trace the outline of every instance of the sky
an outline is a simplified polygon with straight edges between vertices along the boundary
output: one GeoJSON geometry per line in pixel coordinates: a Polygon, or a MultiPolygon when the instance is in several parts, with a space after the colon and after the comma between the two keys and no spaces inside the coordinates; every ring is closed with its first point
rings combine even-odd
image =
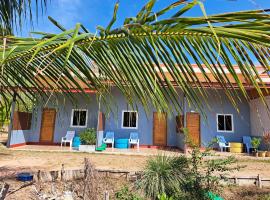
{"type": "MultiPolygon", "coordinates": [[[[38,19],[34,18],[33,26],[26,24],[23,26],[22,30],[17,32],[16,35],[21,36],[29,36],[29,32],[34,31],[40,32],[59,33],[59,29],[48,20],[48,16],[52,17],[67,29],[75,28],[76,23],[81,23],[89,30],[95,34],[97,25],[100,25],[106,27],[111,19],[112,18],[114,6],[117,0],[50,0],[46,12],[42,15],[40,11],[39,14],[38,19]]],[[[236,11],[255,9],[263,9],[270,8],[270,0],[201,0],[203,1],[208,15],[212,14],[236,11]]],[[[136,15],[147,1],[148,0],[120,0],[118,13],[117,17],[117,21],[114,26],[118,27],[122,25],[126,17],[131,17],[136,15]]],[[[157,11],[178,0],[158,0],[153,11],[157,11]]],[[[186,15],[191,16],[202,16],[202,12],[198,6],[188,12],[186,15]]]]}

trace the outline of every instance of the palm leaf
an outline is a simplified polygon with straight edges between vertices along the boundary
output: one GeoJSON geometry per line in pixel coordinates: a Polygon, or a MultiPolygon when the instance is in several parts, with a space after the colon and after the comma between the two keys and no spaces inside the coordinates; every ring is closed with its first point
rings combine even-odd
{"type": "Polygon", "coordinates": [[[244,96],[249,101],[248,90],[255,89],[261,98],[265,102],[262,90],[270,86],[259,77],[263,71],[254,64],[259,62],[264,71],[269,69],[269,49],[270,39],[268,10],[258,10],[229,13],[207,16],[204,9],[204,17],[183,17],[183,14],[197,5],[203,9],[202,4],[197,1],[189,3],[177,2],[157,12],[151,11],[156,1],[149,1],[135,17],[128,17],[121,27],[111,30],[116,19],[118,4],[116,4],[113,17],[107,28],[100,27],[98,36],[90,32],[83,26],[77,24],[75,29],[67,30],[57,22],[51,19],[63,32],[59,34],[41,33],[44,39],[38,39],[7,37],[8,46],[0,50],[2,67],[6,76],[2,76],[1,87],[15,88],[15,86],[28,92],[29,96],[41,93],[45,89],[52,92],[56,90],[74,99],[74,94],[69,92],[70,88],[75,88],[83,94],[86,87],[95,90],[106,100],[106,96],[110,95],[112,85],[117,87],[132,106],[143,105],[147,112],[152,105],[158,110],[172,112],[182,112],[181,96],[185,95],[189,104],[203,113],[207,104],[208,92],[207,88],[213,87],[218,95],[218,89],[223,89],[227,98],[238,111],[238,104],[244,96]],[[162,18],[163,15],[172,10],[177,11],[169,18],[162,18]],[[37,88],[32,91],[28,88],[37,88]],[[36,74],[34,79],[30,77],[36,74]]]}

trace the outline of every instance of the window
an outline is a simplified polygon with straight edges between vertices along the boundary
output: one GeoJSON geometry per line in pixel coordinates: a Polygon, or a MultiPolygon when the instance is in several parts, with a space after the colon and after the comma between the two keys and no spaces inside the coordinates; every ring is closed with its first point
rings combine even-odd
{"type": "Polygon", "coordinates": [[[217,131],[220,132],[233,132],[233,115],[231,114],[217,114],[217,131]]]}
{"type": "Polygon", "coordinates": [[[71,120],[71,127],[74,127],[85,128],[87,125],[88,110],[84,109],[72,109],[71,120]]]}
{"type": "Polygon", "coordinates": [[[138,113],[135,111],[123,111],[122,114],[122,128],[135,129],[137,129],[138,125],[138,113]]]}

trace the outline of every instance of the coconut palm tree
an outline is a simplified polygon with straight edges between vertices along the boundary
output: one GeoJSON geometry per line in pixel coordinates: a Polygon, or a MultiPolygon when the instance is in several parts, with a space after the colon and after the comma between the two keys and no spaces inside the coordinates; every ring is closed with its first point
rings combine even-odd
{"type": "Polygon", "coordinates": [[[35,8],[36,16],[38,16],[38,9],[40,8],[42,12],[46,8],[47,2],[47,0],[37,0],[33,2],[32,0],[1,0],[0,3],[0,25],[1,35],[9,35],[13,33],[15,27],[20,28],[26,19],[29,19],[31,23],[32,21],[33,16],[33,12],[34,2],[35,4],[35,8]]]}
{"type": "Polygon", "coordinates": [[[98,27],[96,33],[90,33],[82,24],[77,24],[75,28],[68,30],[52,19],[50,20],[61,29],[63,33],[57,34],[37,33],[43,37],[29,38],[7,37],[8,46],[1,49],[1,67],[2,75],[0,81],[0,85],[3,91],[2,96],[12,95],[14,91],[23,91],[30,97],[38,93],[45,93],[49,95],[53,92],[58,91],[71,98],[74,92],[70,92],[70,88],[75,88],[83,95],[85,88],[97,90],[103,101],[108,101],[111,86],[115,85],[126,98],[130,104],[136,106],[134,99],[138,99],[147,111],[150,104],[160,110],[171,111],[175,109],[180,112],[183,106],[179,100],[179,89],[186,97],[187,101],[203,112],[204,102],[208,95],[206,88],[214,86],[224,89],[226,96],[238,110],[237,103],[241,96],[250,99],[246,88],[254,88],[264,101],[263,93],[266,87],[260,76],[257,66],[258,62],[267,71],[269,70],[270,20],[268,10],[254,10],[211,15],[207,15],[203,5],[199,0],[188,2],[181,0],[176,2],[161,10],[154,12],[153,7],[156,0],[150,0],[136,16],[127,18],[121,27],[113,28],[117,18],[118,2],[115,6],[113,18],[106,28],[98,27]],[[184,14],[195,6],[199,6],[202,11],[202,17],[185,17],[184,14]],[[194,63],[197,65],[200,75],[194,69],[194,63]],[[242,79],[240,79],[237,70],[241,71],[242,79]],[[238,65],[239,69],[235,69],[234,65],[238,65]],[[165,17],[174,12],[170,17],[165,17]]]}

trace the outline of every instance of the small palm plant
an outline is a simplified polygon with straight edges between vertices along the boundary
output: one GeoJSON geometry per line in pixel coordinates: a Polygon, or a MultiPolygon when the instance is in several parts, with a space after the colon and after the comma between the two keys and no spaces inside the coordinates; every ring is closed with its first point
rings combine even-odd
{"type": "Polygon", "coordinates": [[[164,155],[159,155],[148,160],[145,168],[142,175],[142,178],[140,179],[138,184],[139,188],[143,190],[146,196],[157,200],[160,195],[166,194],[170,196],[176,193],[180,193],[180,186],[183,179],[185,175],[185,169],[188,167],[187,160],[184,156],[176,157],[172,157],[164,155]]]}

